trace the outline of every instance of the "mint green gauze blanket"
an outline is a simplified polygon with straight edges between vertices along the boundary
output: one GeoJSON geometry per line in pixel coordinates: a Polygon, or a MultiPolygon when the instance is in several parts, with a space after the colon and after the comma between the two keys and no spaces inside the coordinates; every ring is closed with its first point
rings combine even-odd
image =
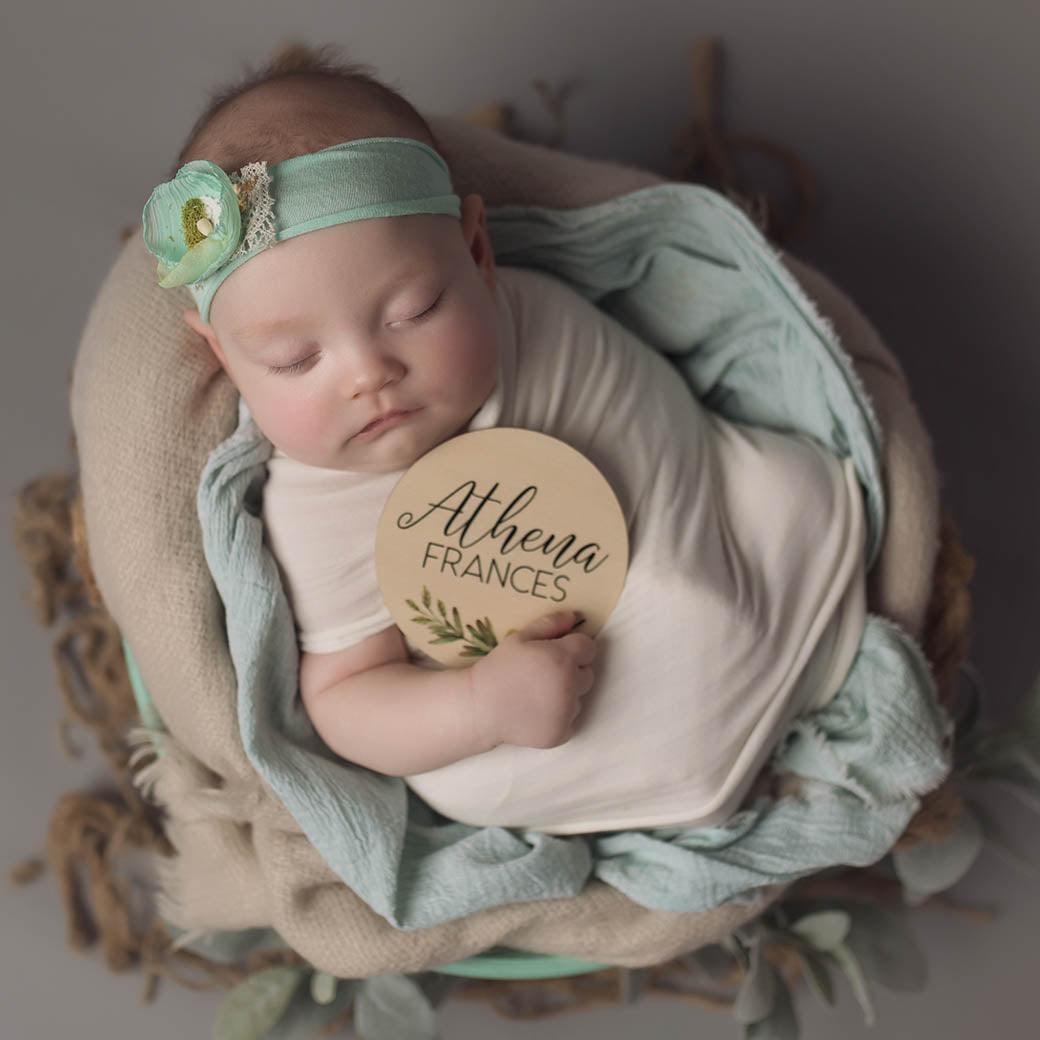
{"type": "MultiPolygon", "coordinates": [[[[938,702],[934,681],[918,644],[897,624],[869,613],[861,646],[842,689],[824,708],[795,720],[773,754],[772,766],[807,778],[800,793],[774,801],[763,795],[722,825],[558,836],[520,828],[481,827],[445,820],[422,802],[402,780],[341,760],[318,738],[297,697],[299,655],[291,611],[275,561],[263,541],[261,506],[271,448],[240,399],[238,428],[207,458],[196,497],[206,558],[225,607],[227,635],[238,682],[238,719],[245,752],[334,872],[376,912],[400,930],[423,928],[501,904],[574,896],[593,875],[645,907],[670,911],[704,911],[734,899],[746,904],[761,886],[787,882],[835,864],[866,866],[885,856],[920,806],[919,796],[939,785],[950,769],[952,721],[938,702]]],[[[881,429],[850,361],[834,333],[749,220],[725,197],[699,185],[654,185],[604,203],[566,211],[515,205],[488,208],[488,224],[498,264],[542,269],[563,280],[668,358],[705,406],[732,420],[810,435],[839,456],[852,455],[868,505],[867,570],[878,556],[885,529],[881,429]]]]}

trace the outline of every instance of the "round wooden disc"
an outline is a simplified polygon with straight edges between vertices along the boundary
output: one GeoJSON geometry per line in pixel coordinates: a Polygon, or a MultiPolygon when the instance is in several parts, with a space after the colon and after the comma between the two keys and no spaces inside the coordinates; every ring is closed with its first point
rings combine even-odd
{"type": "Polygon", "coordinates": [[[462,667],[491,650],[505,636],[545,614],[565,609],[579,610],[587,619],[576,630],[593,635],[602,627],[618,600],[627,573],[629,549],[625,518],[613,490],[598,469],[576,449],[547,434],[518,428],[497,427],[460,434],[428,451],[403,474],[386,501],[377,526],[375,549],[376,572],[384,602],[411,648],[449,666],[462,667]]]}

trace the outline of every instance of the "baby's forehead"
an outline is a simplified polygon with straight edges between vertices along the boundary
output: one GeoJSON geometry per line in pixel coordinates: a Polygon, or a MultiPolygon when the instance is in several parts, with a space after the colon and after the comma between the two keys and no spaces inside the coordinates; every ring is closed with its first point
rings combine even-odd
{"type": "MultiPolygon", "coordinates": [[[[461,256],[451,240],[451,233],[460,236],[457,219],[453,230],[445,217],[439,227],[414,221],[409,217],[383,217],[332,225],[277,242],[242,265],[243,275],[233,271],[221,292],[216,293],[214,305],[231,290],[233,314],[244,306],[252,307],[258,292],[267,297],[267,309],[276,307],[281,300],[290,308],[303,296],[311,300],[330,291],[341,292],[343,276],[357,283],[359,297],[383,297],[411,283],[419,287],[454,269],[461,256]]],[[[221,312],[229,305],[222,301],[221,312]]]]}

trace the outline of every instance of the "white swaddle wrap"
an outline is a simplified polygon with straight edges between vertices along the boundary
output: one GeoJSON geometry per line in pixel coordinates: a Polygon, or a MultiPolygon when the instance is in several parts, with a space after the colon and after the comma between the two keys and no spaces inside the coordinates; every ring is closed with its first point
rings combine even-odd
{"type": "MultiPolygon", "coordinates": [[[[736,810],[784,729],[796,715],[826,703],[839,688],[856,654],[865,619],[863,499],[851,460],[840,460],[806,436],[781,434],[724,420],[701,406],[670,362],[565,284],[542,272],[499,266],[500,363],[498,384],[466,430],[503,426],[536,430],[561,439],[588,457],[611,484],[629,525],[630,564],[619,602],[600,633],[595,686],[585,698],[575,733],[567,743],[548,750],[507,745],[404,779],[434,809],[468,824],[527,827],[560,834],[718,823],[736,810]]],[[[401,473],[350,473],[307,466],[276,451],[269,462],[263,509],[266,541],[279,564],[304,652],[342,650],[394,623],[375,582],[374,547],[377,518],[401,473]]],[[[414,664],[440,666],[411,649],[414,664]]]]}

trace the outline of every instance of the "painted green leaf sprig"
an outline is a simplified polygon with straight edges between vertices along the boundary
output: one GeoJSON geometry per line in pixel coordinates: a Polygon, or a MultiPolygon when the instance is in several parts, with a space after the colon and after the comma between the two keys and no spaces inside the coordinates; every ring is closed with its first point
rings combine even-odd
{"type": "Polygon", "coordinates": [[[438,598],[437,605],[440,617],[432,610],[432,594],[424,584],[421,597],[422,607],[412,599],[406,599],[407,605],[417,613],[411,620],[426,626],[434,637],[427,641],[432,645],[462,642],[463,646],[459,653],[461,657],[485,656],[498,645],[498,640],[489,618],[477,619],[472,625],[463,623],[457,607],[452,607],[450,619],[444,602],[438,598]]]}

